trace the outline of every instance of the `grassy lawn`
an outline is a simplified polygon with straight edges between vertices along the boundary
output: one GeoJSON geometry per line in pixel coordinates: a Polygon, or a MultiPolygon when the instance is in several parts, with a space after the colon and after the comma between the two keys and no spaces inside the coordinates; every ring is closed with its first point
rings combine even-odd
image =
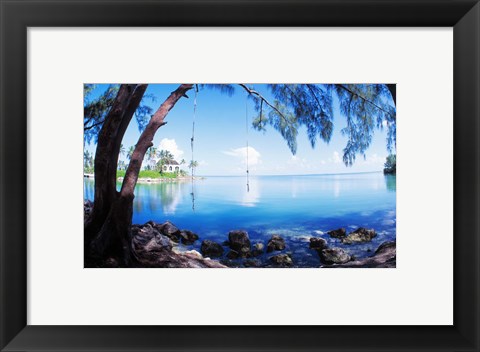
{"type": "MultiPolygon", "coordinates": [[[[175,173],[166,173],[160,174],[159,172],[150,170],[141,170],[139,174],[139,178],[170,178],[172,179],[177,177],[178,175],[175,173]]],[[[124,177],[125,175],[125,171],[123,170],[117,170],[117,178],[120,177],[124,177]]]]}

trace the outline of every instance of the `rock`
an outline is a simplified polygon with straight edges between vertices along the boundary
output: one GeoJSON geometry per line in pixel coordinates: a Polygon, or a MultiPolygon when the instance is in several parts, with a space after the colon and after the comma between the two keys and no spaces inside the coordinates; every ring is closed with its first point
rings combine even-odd
{"type": "Polygon", "coordinates": [[[199,237],[198,235],[188,230],[182,230],[180,233],[181,242],[184,244],[189,245],[193,244],[199,237]]]}
{"type": "Polygon", "coordinates": [[[259,267],[261,266],[261,262],[257,259],[246,259],[244,263],[244,267],[250,268],[251,267],[259,267]]]}
{"type": "MultiPolygon", "coordinates": [[[[143,225],[131,225],[131,244],[132,254],[136,261],[128,263],[123,262],[116,258],[110,258],[108,257],[103,260],[98,260],[95,258],[89,258],[86,267],[122,267],[126,266],[131,267],[156,268],[226,268],[226,266],[216,260],[205,258],[198,252],[193,250],[184,252],[180,252],[173,247],[174,243],[170,238],[160,231],[164,224],[158,224],[154,222],[149,222],[143,225]]],[[[166,233],[175,234],[174,230],[166,233]]]]}
{"type": "Polygon", "coordinates": [[[312,237],[310,240],[309,248],[313,249],[320,250],[327,248],[327,244],[326,240],[322,238],[312,237]]]}
{"type": "Polygon", "coordinates": [[[349,233],[346,237],[341,239],[341,242],[345,244],[351,244],[369,242],[375,237],[376,237],[376,234],[375,230],[371,229],[367,229],[360,227],[362,228],[359,228],[353,232],[349,233]]]}
{"type": "Polygon", "coordinates": [[[273,256],[269,259],[271,263],[272,263],[276,266],[287,267],[289,267],[293,265],[293,262],[291,256],[287,254],[280,254],[273,256]]]}
{"type": "Polygon", "coordinates": [[[252,256],[256,257],[262,255],[265,247],[263,243],[259,242],[257,244],[256,242],[253,246],[252,256]]]}
{"type": "Polygon", "coordinates": [[[343,249],[335,247],[336,248],[329,248],[321,250],[319,253],[321,261],[326,264],[343,264],[348,262],[351,260],[351,256],[346,252],[343,249]]]}
{"type": "Polygon", "coordinates": [[[92,202],[89,200],[85,199],[84,202],[84,223],[86,223],[90,216],[93,210],[93,202],[92,202]]]}
{"type": "Polygon", "coordinates": [[[396,242],[389,241],[381,244],[377,249],[372,257],[361,259],[355,260],[344,264],[332,265],[325,265],[322,267],[347,268],[396,268],[396,242]]]}
{"type": "Polygon", "coordinates": [[[166,236],[162,234],[150,224],[148,223],[141,227],[132,227],[132,234],[133,236],[132,243],[135,249],[141,248],[147,252],[152,252],[159,251],[163,249],[171,250],[172,246],[172,241],[166,236]]]}
{"type": "Polygon", "coordinates": [[[251,243],[247,232],[242,230],[234,230],[229,232],[229,245],[232,250],[236,252],[238,256],[244,258],[250,256],[251,247],[251,243]]]}
{"type": "Polygon", "coordinates": [[[161,230],[162,228],[162,233],[167,236],[170,237],[174,235],[179,235],[180,231],[176,226],[169,221],[167,221],[162,225],[161,230]]]}
{"type": "Polygon", "coordinates": [[[384,242],[376,249],[375,254],[376,255],[395,254],[396,254],[396,242],[394,241],[386,241],[388,242],[384,242]]]}
{"type": "Polygon", "coordinates": [[[234,250],[230,250],[227,255],[227,258],[231,259],[248,258],[252,256],[252,254],[249,249],[248,249],[244,247],[240,252],[234,250]]]}
{"type": "Polygon", "coordinates": [[[215,258],[216,257],[220,257],[223,255],[224,251],[223,247],[219,244],[210,240],[204,240],[201,245],[201,251],[203,255],[202,256],[215,258]]]}
{"type": "Polygon", "coordinates": [[[118,260],[110,257],[105,260],[105,264],[104,266],[108,268],[118,268],[119,266],[118,260]]]}
{"type": "Polygon", "coordinates": [[[267,246],[267,253],[269,253],[275,251],[280,251],[285,249],[285,241],[281,236],[277,235],[272,235],[271,239],[268,241],[267,246]]]}
{"type": "Polygon", "coordinates": [[[227,253],[227,258],[233,260],[233,259],[237,259],[239,257],[239,253],[235,251],[232,250],[227,253]]]}
{"type": "Polygon", "coordinates": [[[344,228],[338,228],[340,229],[332,230],[327,232],[330,237],[335,238],[342,238],[346,236],[346,229],[344,228]]]}
{"type": "Polygon", "coordinates": [[[182,253],[189,256],[192,258],[199,259],[203,259],[203,258],[202,254],[195,250],[189,250],[191,251],[186,251],[182,253]]]}

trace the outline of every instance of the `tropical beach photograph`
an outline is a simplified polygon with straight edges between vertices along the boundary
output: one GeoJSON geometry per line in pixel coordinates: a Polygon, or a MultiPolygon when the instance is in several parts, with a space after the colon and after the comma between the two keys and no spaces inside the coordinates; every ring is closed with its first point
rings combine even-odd
{"type": "Polygon", "coordinates": [[[83,171],[84,207],[84,268],[283,268],[396,268],[396,84],[376,83],[327,83],[271,84],[249,83],[215,84],[199,83],[157,84],[83,84],[84,125],[83,171]]]}

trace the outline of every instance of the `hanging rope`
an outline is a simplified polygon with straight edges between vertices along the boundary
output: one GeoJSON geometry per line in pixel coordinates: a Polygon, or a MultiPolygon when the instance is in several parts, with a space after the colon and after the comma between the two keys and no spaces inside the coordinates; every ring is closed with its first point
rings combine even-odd
{"type": "Polygon", "coordinates": [[[246,179],[247,183],[246,184],[247,188],[247,192],[249,192],[249,149],[248,130],[248,94],[247,92],[246,97],[245,111],[246,113],[245,119],[246,127],[246,179]]]}
{"type": "Polygon", "coordinates": [[[193,113],[192,128],[191,147],[191,162],[192,176],[192,180],[194,176],[194,147],[195,127],[195,121],[197,104],[198,86],[199,85],[195,85],[195,89],[194,106],[193,113]]]}
{"type": "Polygon", "coordinates": [[[192,207],[193,212],[195,209],[195,205],[194,184],[194,172],[195,168],[194,163],[194,150],[195,128],[195,121],[197,104],[198,86],[196,83],[195,88],[194,107],[193,112],[192,127],[191,148],[191,164],[190,162],[191,170],[191,185],[192,207]]]}

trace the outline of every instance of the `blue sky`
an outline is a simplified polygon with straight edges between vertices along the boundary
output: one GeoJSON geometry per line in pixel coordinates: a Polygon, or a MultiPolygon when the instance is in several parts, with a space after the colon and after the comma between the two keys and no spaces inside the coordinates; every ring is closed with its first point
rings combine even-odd
{"type": "MultiPolygon", "coordinates": [[[[247,137],[246,120],[246,92],[238,86],[231,97],[216,90],[208,89],[200,90],[197,97],[197,110],[195,120],[195,134],[194,157],[199,163],[196,174],[208,176],[219,175],[245,175],[246,167],[246,145],[248,137],[249,151],[248,149],[250,175],[290,175],[364,172],[381,171],[388,152],[386,146],[386,130],[375,130],[371,145],[366,153],[366,159],[359,155],[353,166],[347,168],[342,161],[342,151],[348,141],[340,132],[346,125],[345,117],[339,112],[338,101],[334,98],[334,130],[329,144],[319,140],[313,150],[310,144],[304,128],[300,128],[297,140],[298,147],[296,155],[292,155],[285,141],[277,131],[270,127],[264,132],[258,132],[251,127],[251,122],[255,114],[253,103],[249,100],[247,104],[249,126],[247,137]]],[[[195,94],[193,90],[188,93],[189,99],[180,99],[165,119],[168,123],[158,130],[154,139],[154,146],[160,149],[168,149],[179,162],[182,158],[188,162],[191,158],[190,140],[192,133],[193,105],[195,94]]],[[[150,84],[146,93],[156,96],[156,101],[145,100],[155,111],[168,96],[179,84],[150,84]]],[[[122,142],[126,150],[137,142],[140,135],[136,121],[132,119],[122,142]]],[[[252,85],[268,98],[269,94],[265,86],[260,84],[252,85]]],[[[97,85],[92,97],[105,90],[108,85],[97,85]]],[[[96,146],[93,142],[85,147],[91,152],[95,152],[96,146]]],[[[123,154],[119,160],[127,160],[123,154]]]]}

